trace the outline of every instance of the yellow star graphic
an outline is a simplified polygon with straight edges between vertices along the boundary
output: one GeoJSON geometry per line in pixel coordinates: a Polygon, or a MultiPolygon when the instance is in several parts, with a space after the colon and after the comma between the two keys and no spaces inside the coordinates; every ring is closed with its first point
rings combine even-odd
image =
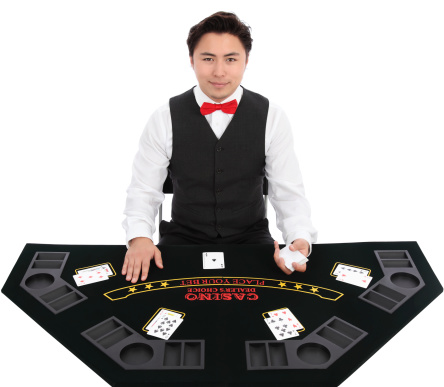
{"type": "Polygon", "coordinates": [[[286,286],[286,283],[283,283],[282,280],[279,284],[279,285],[281,288],[286,286]]]}
{"type": "Polygon", "coordinates": [[[169,284],[165,281],[166,282],[162,282],[161,285],[162,287],[166,288],[169,284]]]}
{"type": "Polygon", "coordinates": [[[310,290],[314,293],[318,292],[318,288],[312,287],[310,290]]]}
{"type": "Polygon", "coordinates": [[[296,284],[294,287],[298,290],[300,290],[302,287],[302,285],[300,284],[296,284]]]}
{"type": "Polygon", "coordinates": [[[146,289],[151,289],[152,287],[151,283],[145,286],[146,289]]]}
{"type": "Polygon", "coordinates": [[[134,292],[136,291],[136,287],[131,287],[130,289],[129,287],[129,292],[135,293],[134,292]]]}

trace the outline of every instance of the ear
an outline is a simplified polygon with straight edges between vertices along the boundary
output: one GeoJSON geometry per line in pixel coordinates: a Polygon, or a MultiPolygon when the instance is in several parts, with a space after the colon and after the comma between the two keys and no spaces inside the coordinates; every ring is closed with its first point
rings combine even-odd
{"type": "Polygon", "coordinates": [[[247,53],[245,66],[247,66],[249,58],[249,56],[247,53]]]}
{"type": "Polygon", "coordinates": [[[193,57],[192,56],[189,57],[190,59],[191,66],[194,70],[194,64],[193,57]]]}

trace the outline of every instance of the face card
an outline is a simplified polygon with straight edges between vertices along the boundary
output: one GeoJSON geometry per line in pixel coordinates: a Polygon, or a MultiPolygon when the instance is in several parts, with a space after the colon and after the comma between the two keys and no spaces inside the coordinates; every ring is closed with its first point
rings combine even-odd
{"type": "Polygon", "coordinates": [[[280,250],[279,255],[282,259],[284,257],[285,265],[289,270],[294,271],[294,269],[292,263],[294,262],[299,264],[303,264],[307,262],[308,262],[308,258],[305,257],[301,252],[297,251],[291,251],[288,246],[287,246],[280,250]]]}
{"type": "Polygon", "coordinates": [[[203,268],[206,269],[223,269],[225,268],[224,257],[224,253],[222,252],[204,252],[203,255],[203,268]]]}

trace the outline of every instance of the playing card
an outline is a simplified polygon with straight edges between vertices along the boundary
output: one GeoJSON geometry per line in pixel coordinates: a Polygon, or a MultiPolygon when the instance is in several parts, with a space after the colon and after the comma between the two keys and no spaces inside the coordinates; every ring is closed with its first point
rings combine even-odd
{"type": "Polygon", "coordinates": [[[109,276],[113,275],[113,272],[110,267],[109,264],[101,264],[101,265],[90,267],[85,269],[77,270],[77,274],[84,274],[102,270],[105,274],[109,276]]]}
{"type": "Polygon", "coordinates": [[[166,340],[168,340],[177,328],[183,321],[183,319],[179,317],[175,314],[169,313],[163,313],[160,318],[156,319],[156,321],[152,324],[147,333],[152,336],[160,338],[166,340]]]}
{"type": "Polygon", "coordinates": [[[162,308],[158,310],[149,323],[145,328],[148,332],[151,328],[151,327],[158,323],[165,315],[170,315],[168,316],[175,317],[173,316],[180,318],[181,320],[183,316],[184,315],[179,313],[163,308],[162,308]]]}
{"type": "Polygon", "coordinates": [[[287,322],[293,325],[291,326],[297,330],[301,330],[305,329],[302,325],[294,315],[288,308],[284,308],[276,310],[269,312],[268,313],[269,317],[282,318],[286,322],[287,322]]]}
{"type": "Polygon", "coordinates": [[[81,286],[107,280],[109,279],[108,275],[102,270],[96,270],[98,271],[94,271],[85,273],[81,273],[73,276],[77,286],[81,286]]]}
{"type": "Polygon", "coordinates": [[[203,268],[206,269],[221,269],[225,268],[224,257],[224,253],[222,252],[204,252],[203,255],[203,268]]]}
{"type": "Polygon", "coordinates": [[[352,274],[351,272],[347,271],[339,271],[336,280],[342,282],[343,282],[364,288],[367,288],[370,283],[372,279],[372,277],[365,275],[360,274],[358,273],[352,274]]]}
{"type": "Polygon", "coordinates": [[[337,264],[333,273],[333,276],[337,276],[339,272],[348,272],[354,274],[359,274],[368,276],[370,274],[370,270],[352,266],[339,263],[341,264],[337,264]]]}
{"type": "Polygon", "coordinates": [[[295,328],[290,323],[286,322],[284,318],[280,317],[270,317],[264,320],[269,327],[273,334],[277,340],[283,340],[288,338],[293,337],[299,336],[299,334],[295,328]]]}
{"type": "Polygon", "coordinates": [[[302,325],[288,308],[283,308],[268,313],[269,317],[264,319],[265,321],[274,335],[277,340],[281,340],[293,337],[299,336],[298,330],[305,329],[302,325]]]}
{"type": "Polygon", "coordinates": [[[288,246],[287,246],[280,250],[279,255],[282,259],[284,257],[285,265],[289,270],[294,271],[292,264],[294,262],[299,264],[303,264],[307,262],[309,260],[299,251],[291,251],[288,246]]]}
{"type": "Polygon", "coordinates": [[[304,328],[291,311],[287,308],[283,308],[278,310],[279,314],[280,312],[280,316],[284,317],[285,320],[292,325],[292,327],[298,330],[304,329],[304,328]]]}

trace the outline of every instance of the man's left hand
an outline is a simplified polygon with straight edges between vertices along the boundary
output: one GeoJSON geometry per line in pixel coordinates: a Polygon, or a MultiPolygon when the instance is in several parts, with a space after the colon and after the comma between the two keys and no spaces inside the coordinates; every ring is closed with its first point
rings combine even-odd
{"type": "MultiPolygon", "coordinates": [[[[307,257],[309,252],[309,244],[306,240],[302,239],[297,239],[288,247],[292,251],[300,251],[303,255],[307,257]]],[[[284,273],[288,274],[292,274],[292,271],[288,269],[285,265],[284,259],[279,256],[280,251],[278,242],[274,240],[274,245],[275,249],[274,258],[277,265],[284,273]]],[[[305,263],[301,265],[296,263],[292,263],[294,270],[300,272],[306,272],[306,265],[305,263]]]]}

